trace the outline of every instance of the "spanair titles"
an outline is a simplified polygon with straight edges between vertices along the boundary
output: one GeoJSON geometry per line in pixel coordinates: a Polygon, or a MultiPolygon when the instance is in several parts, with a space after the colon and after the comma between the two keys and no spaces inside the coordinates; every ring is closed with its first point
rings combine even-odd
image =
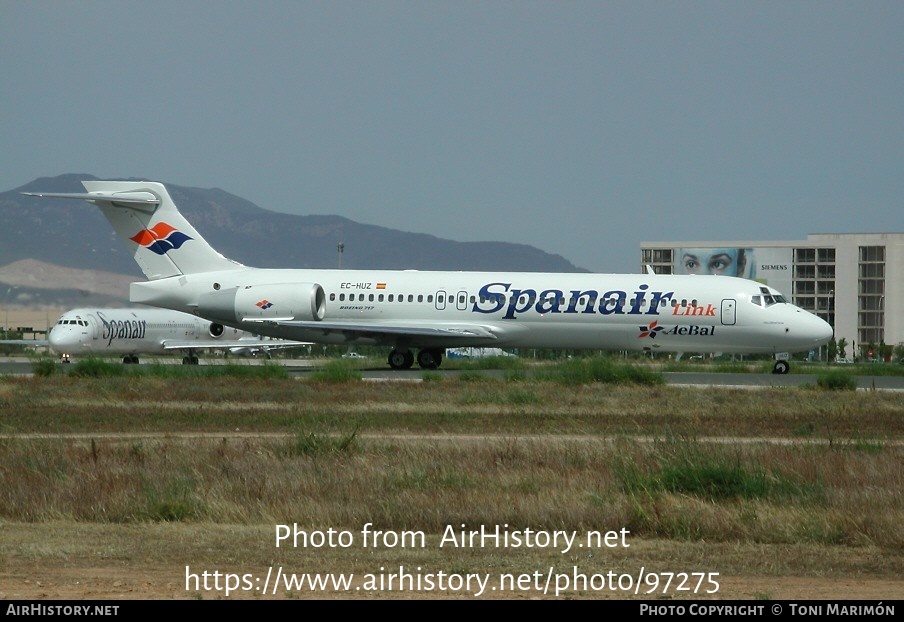
{"type": "Polygon", "coordinates": [[[539,292],[532,288],[513,288],[511,283],[495,282],[480,287],[478,299],[472,306],[472,311],[480,313],[491,314],[496,313],[505,308],[503,319],[514,319],[520,314],[531,312],[542,314],[556,313],[573,314],[628,315],[660,315],[660,308],[673,299],[674,292],[648,291],[650,285],[640,284],[629,301],[629,292],[621,290],[607,290],[601,295],[597,290],[572,290],[546,289],[539,292]]]}

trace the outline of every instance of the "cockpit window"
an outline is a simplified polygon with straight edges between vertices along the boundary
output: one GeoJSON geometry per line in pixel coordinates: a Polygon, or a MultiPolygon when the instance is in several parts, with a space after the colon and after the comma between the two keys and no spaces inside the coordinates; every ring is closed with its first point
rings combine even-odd
{"type": "Polygon", "coordinates": [[[769,307],[776,304],[789,302],[780,294],[771,292],[768,288],[762,287],[760,291],[762,295],[752,295],[750,300],[752,304],[762,307],[769,307]]]}
{"type": "Polygon", "coordinates": [[[78,319],[74,319],[60,318],[57,322],[58,325],[76,325],[85,327],[89,326],[86,320],[78,319]]]}

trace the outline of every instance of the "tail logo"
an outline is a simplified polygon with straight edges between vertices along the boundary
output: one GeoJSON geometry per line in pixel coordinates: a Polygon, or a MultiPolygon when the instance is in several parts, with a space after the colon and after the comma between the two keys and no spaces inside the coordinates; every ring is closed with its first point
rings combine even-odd
{"type": "Polygon", "coordinates": [[[274,304],[265,299],[256,303],[255,302],[256,306],[263,310],[270,309],[273,305],[274,304]]]}
{"type": "Polygon", "coordinates": [[[130,239],[145,248],[161,256],[171,250],[178,249],[187,241],[193,239],[165,222],[160,222],[150,229],[144,229],[130,239]]]}

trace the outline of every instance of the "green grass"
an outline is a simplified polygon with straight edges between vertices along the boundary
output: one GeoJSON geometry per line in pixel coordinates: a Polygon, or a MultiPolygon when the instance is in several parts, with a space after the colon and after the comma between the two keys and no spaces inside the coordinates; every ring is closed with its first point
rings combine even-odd
{"type": "Polygon", "coordinates": [[[821,373],[817,376],[817,386],[822,389],[840,391],[855,391],[857,388],[857,377],[846,371],[834,370],[821,373]]]}
{"type": "Polygon", "coordinates": [[[825,491],[816,483],[804,484],[774,465],[767,465],[743,456],[739,449],[690,441],[657,443],[643,462],[650,465],[643,469],[635,462],[622,463],[617,474],[624,489],[627,493],[670,493],[695,496],[708,501],[735,499],[768,499],[774,501],[809,504],[825,498],[825,491]]]}
{"type": "Polygon", "coordinates": [[[142,365],[129,365],[103,358],[88,357],[71,364],[63,365],[51,359],[43,358],[32,364],[34,375],[41,377],[64,375],[79,378],[147,377],[166,378],[214,378],[218,377],[231,378],[288,378],[288,371],[285,366],[274,362],[267,362],[257,365],[248,365],[232,363],[226,363],[218,365],[176,365],[153,362],[142,365]]]}
{"type": "Polygon", "coordinates": [[[663,376],[649,367],[616,361],[609,357],[588,357],[571,359],[550,368],[538,371],[535,375],[539,378],[567,385],[577,385],[595,383],[624,384],[657,385],[666,384],[663,376]]]}
{"type": "Polygon", "coordinates": [[[337,383],[362,380],[363,374],[358,363],[352,359],[339,359],[329,361],[324,365],[311,373],[310,378],[313,381],[328,382],[337,383]]]}

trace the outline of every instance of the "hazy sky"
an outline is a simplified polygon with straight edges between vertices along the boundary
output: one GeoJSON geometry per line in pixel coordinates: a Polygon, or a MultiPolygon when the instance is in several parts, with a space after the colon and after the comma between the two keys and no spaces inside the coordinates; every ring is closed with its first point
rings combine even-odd
{"type": "Polygon", "coordinates": [[[40,177],[79,172],[108,178],[136,177],[195,187],[224,189],[272,211],[340,215],[355,221],[461,241],[503,241],[533,245],[595,272],[640,271],[640,242],[667,240],[796,240],[814,232],[904,232],[904,2],[894,1],[478,1],[90,1],[0,0],[0,191],[10,190],[40,177]]]}

